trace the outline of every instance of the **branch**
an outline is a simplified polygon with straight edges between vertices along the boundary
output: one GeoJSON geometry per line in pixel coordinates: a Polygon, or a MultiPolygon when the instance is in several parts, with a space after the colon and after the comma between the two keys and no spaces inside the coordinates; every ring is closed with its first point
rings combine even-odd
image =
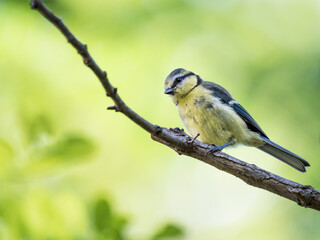
{"type": "Polygon", "coordinates": [[[145,130],[151,134],[152,139],[165,145],[176,151],[177,153],[192,157],[202,161],[223,171],[227,172],[241,179],[248,184],[256,187],[264,189],[296,202],[301,206],[314,209],[320,211],[320,192],[308,185],[303,185],[289,180],[262,169],[252,164],[247,163],[221,152],[217,152],[212,154],[206,154],[210,146],[192,138],[179,129],[169,129],[157,126],[152,124],[140,116],[136,113],[124,103],[117,92],[117,89],[112,86],[107,76],[106,72],[101,70],[89,53],[86,45],[82,43],[73,35],[60,18],[56,17],[40,0],[31,0],[30,6],[39,12],[54,25],[55,25],[82,57],[84,62],[94,73],[97,76],[106,92],[106,95],[112,99],[115,105],[107,109],[118,111],[122,113],[145,130]]]}

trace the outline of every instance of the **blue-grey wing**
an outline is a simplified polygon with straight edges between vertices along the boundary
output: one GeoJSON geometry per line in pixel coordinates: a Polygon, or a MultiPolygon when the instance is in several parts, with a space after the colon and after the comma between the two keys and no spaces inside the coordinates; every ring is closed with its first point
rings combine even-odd
{"type": "Polygon", "coordinates": [[[240,104],[235,101],[231,101],[230,105],[240,117],[244,120],[247,125],[248,128],[253,131],[256,132],[262,136],[263,136],[268,139],[269,139],[265,133],[258,124],[246,110],[240,104]]]}
{"type": "Polygon", "coordinates": [[[236,113],[244,120],[248,128],[253,131],[268,139],[269,139],[262,129],[261,128],[248,112],[238,103],[234,100],[229,92],[225,89],[216,83],[203,81],[201,85],[205,88],[211,91],[212,95],[215,97],[220,99],[222,103],[226,104],[233,108],[236,113]]]}

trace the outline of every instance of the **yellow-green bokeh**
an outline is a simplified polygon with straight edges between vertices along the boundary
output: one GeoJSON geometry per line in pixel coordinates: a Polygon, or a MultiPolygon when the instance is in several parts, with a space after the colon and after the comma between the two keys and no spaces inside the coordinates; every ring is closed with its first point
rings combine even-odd
{"type": "MultiPolygon", "coordinates": [[[[112,102],[106,96],[99,82],[90,70],[84,66],[80,57],[55,28],[37,12],[30,9],[28,1],[0,0],[0,239],[160,239],[163,232],[188,240],[279,239],[283,240],[320,239],[320,214],[314,210],[301,208],[295,203],[270,193],[247,185],[238,179],[194,159],[178,155],[170,149],[151,140],[151,136],[121,114],[105,110],[112,102]]],[[[307,159],[312,166],[305,175],[255,149],[244,147],[226,150],[230,154],[294,181],[320,189],[319,171],[320,139],[320,3],[316,0],[200,0],[166,0],[78,1],[46,0],[47,4],[82,42],[88,44],[89,51],[102,69],[106,70],[113,85],[118,88],[119,94],[128,105],[152,123],[166,127],[183,127],[172,101],[163,94],[163,80],[174,68],[183,67],[197,73],[205,80],[214,81],[228,89],[233,95],[254,117],[271,139],[307,159]]]]}

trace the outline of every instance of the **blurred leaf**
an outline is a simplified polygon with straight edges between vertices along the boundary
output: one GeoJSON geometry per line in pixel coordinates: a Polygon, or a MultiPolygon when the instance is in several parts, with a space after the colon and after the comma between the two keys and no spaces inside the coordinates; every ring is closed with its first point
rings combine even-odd
{"type": "Polygon", "coordinates": [[[122,217],[119,217],[113,222],[114,226],[114,239],[117,240],[124,240],[128,238],[125,235],[125,227],[126,227],[128,223],[127,219],[126,219],[122,217]]]}
{"type": "Polygon", "coordinates": [[[46,115],[40,114],[42,115],[39,115],[30,121],[26,120],[25,119],[25,123],[27,127],[27,136],[29,141],[31,142],[35,142],[43,140],[43,138],[47,138],[46,137],[51,135],[53,131],[52,130],[52,126],[50,122],[48,117],[46,115]]]}
{"type": "Polygon", "coordinates": [[[96,228],[99,232],[104,233],[110,232],[111,228],[112,220],[112,216],[110,204],[104,199],[99,199],[96,203],[94,209],[94,223],[96,228]]]}
{"type": "Polygon", "coordinates": [[[127,219],[126,219],[122,217],[118,217],[115,222],[114,225],[117,230],[122,232],[127,225],[128,223],[127,219]]]}
{"type": "Polygon", "coordinates": [[[125,232],[124,230],[127,225],[128,221],[123,217],[119,216],[112,212],[111,206],[109,202],[102,198],[98,200],[97,200],[94,206],[93,220],[95,228],[97,231],[96,236],[97,234],[96,239],[111,240],[124,240],[128,238],[125,236],[125,232]]]}
{"type": "Polygon", "coordinates": [[[172,239],[179,238],[183,236],[184,236],[184,231],[181,227],[174,224],[168,224],[166,225],[157,231],[151,239],[153,240],[157,240],[172,239]]]}
{"type": "Polygon", "coordinates": [[[91,140],[88,139],[82,136],[75,134],[68,134],[70,135],[65,135],[62,139],[58,141],[54,144],[50,146],[44,151],[43,158],[54,159],[61,161],[68,161],[89,156],[90,155],[94,152],[95,148],[91,141],[91,140]]]}

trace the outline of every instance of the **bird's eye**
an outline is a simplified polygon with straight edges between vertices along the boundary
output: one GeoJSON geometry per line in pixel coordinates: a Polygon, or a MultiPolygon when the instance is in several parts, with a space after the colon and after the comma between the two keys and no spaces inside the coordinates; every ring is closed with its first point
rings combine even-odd
{"type": "Polygon", "coordinates": [[[181,77],[179,77],[174,80],[178,83],[179,83],[184,79],[181,77]]]}

